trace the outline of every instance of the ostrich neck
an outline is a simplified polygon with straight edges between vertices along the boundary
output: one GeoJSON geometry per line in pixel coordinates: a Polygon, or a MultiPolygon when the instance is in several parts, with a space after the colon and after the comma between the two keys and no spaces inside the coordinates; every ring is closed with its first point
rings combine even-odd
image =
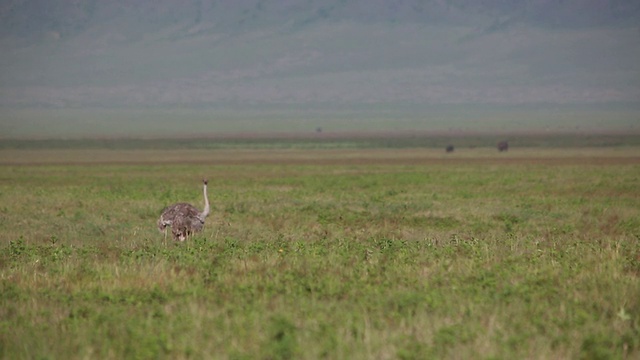
{"type": "Polygon", "coordinates": [[[202,220],[208,216],[210,211],[210,205],[208,200],[207,189],[207,185],[205,184],[203,188],[204,199],[205,205],[204,209],[201,214],[200,216],[202,220]]]}

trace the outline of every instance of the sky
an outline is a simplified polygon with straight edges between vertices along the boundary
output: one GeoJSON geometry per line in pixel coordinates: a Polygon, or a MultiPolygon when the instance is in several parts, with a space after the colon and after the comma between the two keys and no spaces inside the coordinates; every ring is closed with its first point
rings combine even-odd
{"type": "MultiPolygon", "coordinates": [[[[383,0],[292,1],[258,0],[224,1],[116,0],[3,0],[0,6],[0,130],[7,136],[21,136],[40,126],[51,110],[63,121],[66,114],[92,109],[131,118],[127,111],[179,109],[225,113],[263,111],[276,117],[283,111],[334,119],[355,113],[364,114],[389,110],[396,118],[408,113],[415,117],[434,108],[467,109],[524,109],[529,119],[539,117],[540,109],[567,109],[562,116],[573,119],[597,112],[622,126],[631,126],[640,121],[640,1],[571,0],[559,1],[383,0]]],[[[474,117],[453,111],[450,116],[467,119],[474,117]]],[[[79,126],[89,127],[76,118],[79,126]]]]}

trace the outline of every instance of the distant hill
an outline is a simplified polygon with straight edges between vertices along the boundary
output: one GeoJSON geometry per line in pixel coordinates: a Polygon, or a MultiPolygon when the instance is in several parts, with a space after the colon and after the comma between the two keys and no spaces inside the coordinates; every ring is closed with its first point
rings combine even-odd
{"type": "Polygon", "coordinates": [[[515,22],[524,22],[538,26],[566,27],[639,25],[640,5],[634,0],[618,1],[585,0],[548,1],[460,0],[311,0],[303,2],[292,0],[248,0],[226,1],[186,0],[109,0],[5,0],[0,6],[0,30],[2,37],[13,36],[24,38],[37,38],[48,33],[58,33],[61,37],[75,36],[91,30],[124,32],[137,30],[142,33],[155,32],[166,27],[181,25],[187,28],[173,29],[177,33],[183,31],[191,35],[208,30],[233,32],[273,25],[302,26],[324,21],[393,22],[443,23],[461,25],[480,25],[495,20],[489,27],[497,28],[515,22]]]}
{"type": "Polygon", "coordinates": [[[457,0],[308,0],[249,0],[227,1],[184,0],[6,0],[0,3],[0,107],[103,107],[253,105],[311,104],[318,106],[337,104],[439,104],[634,103],[640,99],[640,2],[588,0],[549,1],[457,0]]]}

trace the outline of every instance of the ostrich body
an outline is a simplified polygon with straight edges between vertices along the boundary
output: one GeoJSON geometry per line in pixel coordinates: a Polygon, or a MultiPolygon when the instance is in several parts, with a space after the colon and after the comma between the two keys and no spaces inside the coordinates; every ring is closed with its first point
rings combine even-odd
{"type": "Polygon", "coordinates": [[[209,215],[210,209],[207,193],[207,186],[208,182],[205,178],[203,181],[203,191],[205,206],[203,211],[201,212],[193,205],[186,203],[176,203],[165,208],[162,212],[157,222],[158,229],[166,235],[167,227],[171,227],[171,231],[175,241],[183,241],[189,236],[196,232],[202,231],[206,217],[209,215]]]}

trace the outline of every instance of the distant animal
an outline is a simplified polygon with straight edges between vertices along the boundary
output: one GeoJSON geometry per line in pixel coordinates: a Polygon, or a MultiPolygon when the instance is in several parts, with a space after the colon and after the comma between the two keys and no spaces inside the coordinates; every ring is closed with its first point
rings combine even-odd
{"type": "Polygon", "coordinates": [[[451,145],[448,145],[445,149],[446,153],[450,153],[454,152],[454,146],[450,144],[451,145]]]}
{"type": "Polygon", "coordinates": [[[208,180],[204,179],[203,184],[204,201],[205,205],[202,213],[193,205],[186,203],[176,203],[165,208],[162,212],[157,222],[158,229],[165,234],[165,240],[167,233],[167,227],[171,228],[173,239],[177,241],[183,241],[193,234],[202,230],[206,218],[210,212],[210,205],[208,200],[207,189],[208,180]]]}
{"type": "Polygon", "coordinates": [[[509,145],[507,141],[502,141],[497,144],[497,148],[499,152],[504,152],[508,151],[509,145]]]}

